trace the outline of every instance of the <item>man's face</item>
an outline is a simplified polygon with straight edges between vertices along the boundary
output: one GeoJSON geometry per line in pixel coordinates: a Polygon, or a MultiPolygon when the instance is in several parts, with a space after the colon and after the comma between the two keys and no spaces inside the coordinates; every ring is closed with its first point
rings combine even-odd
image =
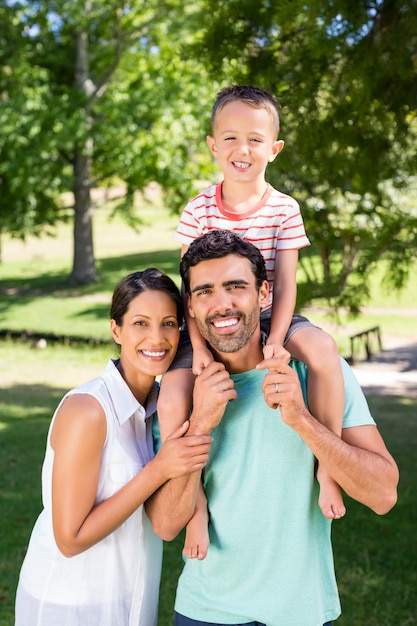
{"type": "Polygon", "coordinates": [[[255,277],[249,260],[238,255],[232,254],[222,258],[204,261],[195,266],[190,268],[190,287],[189,308],[190,314],[195,320],[200,333],[216,351],[226,353],[233,353],[248,345],[259,326],[260,308],[266,305],[268,298],[268,284],[266,280],[258,293],[256,286],[255,277]]]}

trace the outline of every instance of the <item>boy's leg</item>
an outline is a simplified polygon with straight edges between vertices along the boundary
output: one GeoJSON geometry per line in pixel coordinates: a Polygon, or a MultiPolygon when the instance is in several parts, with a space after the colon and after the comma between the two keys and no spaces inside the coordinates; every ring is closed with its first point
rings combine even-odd
{"type": "MultiPolygon", "coordinates": [[[[312,414],[323,424],[339,436],[341,436],[344,407],[344,384],[338,349],[336,344],[332,337],[317,327],[310,325],[305,325],[291,335],[285,345],[293,357],[305,363],[308,367],[308,382],[307,391],[309,408],[312,414]]],[[[327,472],[319,466],[317,472],[317,478],[320,484],[319,505],[325,517],[338,519],[346,513],[340,488],[327,472]]]]}
{"type": "Polygon", "coordinates": [[[188,523],[186,529],[186,533],[183,553],[188,558],[195,558],[202,560],[206,557],[210,541],[209,538],[208,527],[209,519],[207,501],[202,484],[201,482],[199,489],[194,515],[188,523]]]}
{"type": "Polygon", "coordinates": [[[193,389],[195,377],[191,370],[181,368],[170,370],[164,375],[161,381],[157,405],[158,420],[159,422],[162,442],[169,435],[182,425],[189,417],[191,410],[193,389]]]}
{"type": "MultiPolygon", "coordinates": [[[[159,425],[162,441],[186,421],[190,415],[192,403],[192,396],[195,376],[190,369],[170,369],[163,377],[161,381],[157,407],[159,425]]],[[[186,535],[184,547],[184,553],[187,558],[197,558],[201,560],[205,558],[209,546],[207,501],[201,483],[194,514],[186,528],[186,535]]]]}

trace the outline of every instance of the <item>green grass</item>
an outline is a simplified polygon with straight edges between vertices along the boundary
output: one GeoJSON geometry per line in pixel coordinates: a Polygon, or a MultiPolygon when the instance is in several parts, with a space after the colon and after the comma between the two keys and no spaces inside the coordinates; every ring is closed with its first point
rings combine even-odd
{"type": "Polygon", "coordinates": [[[373,414],[386,443],[400,467],[399,499],[396,506],[388,515],[379,517],[357,503],[347,499],[348,514],[340,523],[333,524],[333,538],[337,575],[342,602],[342,617],[337,622],[338,626],[409,626],[417,623],[417,572],[415,565],[417,554],[417,546],[414,536],[417,520],[415,489],[416,472],[415,455],[415,442],[417,438],[417,400],[402,397],[370,396],[368,400],[373,414]]]}
{"type": "MultiPolygon", "coordinates": [[[[179,246],[173,239],[177,218],[168,218],[162,210],[154,207],[141,207],[142,226],[137,234],[118,219],[109,222],[109,210],[102,206],[97,212],[95,223],[95,246],[100,282],[76,290],[67,288],[65,281],[71,269],[72,235],[70,226],[60,226],[54,238],[30,239],[25,243],[3,237],[0,270],[0,329],[21,330],[109,339],[108,311],[113,286],[126,273],[152,265],[162,268],[178,282],[179,246]]],[[[0,626],[11,626],[13,622],[13,605],[18,573],[32,526],[40,510],[40,474],[47,430],[51,416],[60,398],[67,389],[101,372],[108,357],[115,353],[111,343],[106,346],[90,346],[48,345],[45,350],[38,350],[29,342],[0,341],[0,598],[0,626]]],[[[343,610],[340,626],[409,626],[416,623],[417,589],[415,569],[416,549],[415,537],[416,515],[414,488],[417,478],[415,455],[417,400],[398,397],[369,397],[369,401],[387,444],[400,466],[401,475],[399,504],[385,517],[376,516],[356,502],[348,501],[348,516],[333,526],[335,557],[343,610]]],[[[341,317],[338,325],[329,319],[322,308],[309,308],[307,313],[311,319],[334,335],[343,354],[348,354],[350,334],[379,324],[383,339],[390,336],[415,338],[417,334],[417,276],[415,272],[407,288],[400,295],[384,291],[376,275],[374,282],[370,308],[356,321],[341,317]]],[[[159,626],[171,626],[176,581],[181,569],[182,536],[174,542],[165,545],[159,626]]]]}
{"type": "MultiPolygon", "coordinates": [[[[73,289],[68,288],[66,281],[71,269],[72,255],[72,229],[70,225],[61,225],[52,237],[30,238],[25,242],[2,236],[2,262],[0,266],[0,329],[75,335],[103,339],[108,337],[108,313],[112,290],[117,282],[127,273],[150,266],[156,266],[168,273],[178,283],[179,244],[173,238],[178,218],[153,205],[141,205],[138,210],[141,221],[138,232],[131,229],[119,218],[110,219],[110,208],[103,206],[96,210],[94,225],[95,252],[100,279],[96,284],[73,289]]],[[[399,293],[385,289],[382,283],[384,269],[382,263],[373,281],[370,305],[356,321],[342,314],[337,323],[327,316],[325,308],[309,307],[305,312],[312,320],[334,336],[343,355],[349,356],[349,335],[377,325],[381,327],[383,337],[417,337],[417,273],[413,271],[406,289],[399,293]]]]}
{"type": "Polygon", "coordinates": [[[0,266],[0,329],[32,331],[100,338],[108,337],[108,314],[112,291],[117,282],[126,274],[152,265],[158,267],[174,278],[178,284],[179,245],[173,238],[177,221],[177,217],[168,217],[164,211],[151,206],[141,208],[142,223],[137,233],[129,227],[119,218],[110,219],[110,210],[105,207],[98,208],[95,218],[95,247],[97,265],[101,278],[96,284],[70,289],[66,283],[71,268],[72,256],[72,228],[68,225],[61,225],[56,231],[54,237],[28,238],[27,242],[12,240],[4,236],[2,242],[2,262],[0,266]]]}
{"type": "MultiPolygon", "coordinates": [[[[47,428],[56,405],[67,389],[101,372],[108,357],[116,354],[111,347],[53,345],[39,351],[22,342],[0,341],[1,382],[0,407],[0,572],[0,626],[12,626],[14,597],[18,574],[33,524],[41,508],[41,465],[44,453],[47,428]]],[[[417,521],[414,486],[417,480],[417,467],[415,463],[415,442],[417,438],[417,400],[400,397],[384,397],[370,396],[369,402],[388,447],[399,464],[401,475],[398,504],[387,516],[379,517],[358,503],[347,499],[348,515],[333,525],[333,540],[337,573],[344,615],[336,623],[341,626],[409,626],[416,623],[417,589],[415,528],[417,521]]],[[[163,576],[161,585],[159,626],[171,626],[175,587],[181,567],[182,536],[174,542],[165,545],[163,576]]]]}

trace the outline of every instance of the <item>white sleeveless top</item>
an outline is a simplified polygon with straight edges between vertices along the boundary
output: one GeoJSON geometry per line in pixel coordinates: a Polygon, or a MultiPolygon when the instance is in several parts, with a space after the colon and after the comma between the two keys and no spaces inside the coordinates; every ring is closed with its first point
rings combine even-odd
{"type": "MultiPolygon", "coordinates": [[[[162,541],[154,534],[142,504],[114,533],[80,554],[70,558],[63,556],[56,546],[52,526],[51,487],[54,452],[50,444],[50,431],[55,418],[55,412],[48,435],[46,452],[42,472],[42,487],[43,509],[33,529],[27,553],[21,569],[16,599],[16,626],[133,626],[156,626],[160,576],[162,559],[162,541]]],[[[102,454],[96,503],[101,502],[116,492],[140,471],[154,456],[151,418],[156,409],[157,385],[152,393],[145,409],[138,403],[117,369],[115,363],[111,359],[102,375],[68,392],[63,399],[75,393],[85,393],[93,396],[102,404],[107,420],[107,434],[102,454]]]]}

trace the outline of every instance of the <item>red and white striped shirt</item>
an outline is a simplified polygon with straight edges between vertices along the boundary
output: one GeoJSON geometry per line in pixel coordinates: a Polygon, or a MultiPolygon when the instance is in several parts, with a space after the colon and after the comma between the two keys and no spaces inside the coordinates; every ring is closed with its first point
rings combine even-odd
{"type": "Polygon", "coordinates": [[[269,304],[271,304],[276,252],[282,250],[299,249],[310,245],[305,230],[299,206],[295,199],[275,189],[269,184],[265,193],[258,205],[249,211],[240,214],[232,213],[225,208],[222,201],[222,183],[211,186],[190,201],[184,209],[174,238],[182,244],[189,245],[196,238],[210,231],[222,229],[234,231],[239,236],[255,245],[260,251],[265,261],[270,291],[269,304]]]}

